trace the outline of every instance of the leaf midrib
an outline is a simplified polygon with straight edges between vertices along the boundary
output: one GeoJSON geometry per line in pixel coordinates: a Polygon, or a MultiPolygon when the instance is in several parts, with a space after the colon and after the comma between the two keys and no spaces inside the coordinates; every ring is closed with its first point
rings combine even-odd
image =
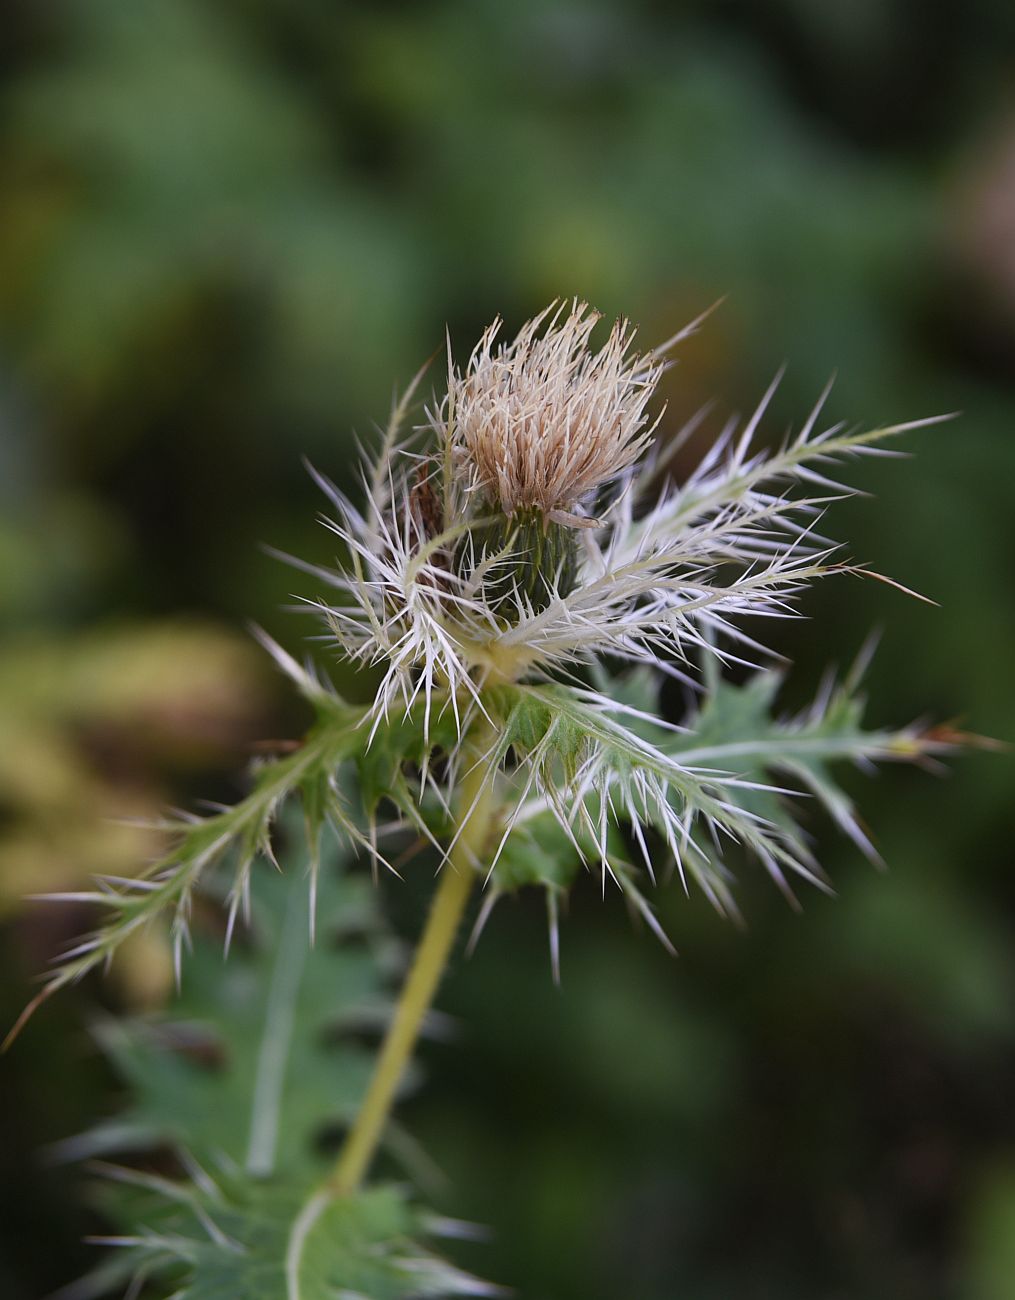
{"type": "Polygon", "coordinates": [[[307,923],[308,925],[306,891],[291,889],[270,979],[263,1028],[257,1056],[246,1161],[247,1173],[266,1177],[274,1171],[280,1113],[286,1068],[295,1025],[296,1010],[308,948],[307,923]]]}

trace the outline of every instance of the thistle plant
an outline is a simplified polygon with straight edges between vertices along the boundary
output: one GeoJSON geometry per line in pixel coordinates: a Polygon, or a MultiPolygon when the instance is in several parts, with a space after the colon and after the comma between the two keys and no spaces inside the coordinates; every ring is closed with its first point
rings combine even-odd
{"type": "MultiPolygon", "coordinates": [[[[583,871],[597,873],[603,894],[619,893],[668,949],[649,891],[675,878],[683,890],[700,889],[721,914],[737,913],[727,852],[753,857],[790,898],[797,882],[828,886],[797,815],[801,795],[811,797],[871,857],[876,853],[833,770],[835,764],[920,759],[949,747],[947,733],[864,727],[859,689],[866,656],[841,680],[829,678],[811,707],[791,717],[775,711],[781,675],[764,646],[763,621],[796,617],[798,596],[819,577],[863,572],[817,531],[827,503],[844,494],[834,467],[858,455],[895,455],[884,443],[927,420],[864,431],[819,425],[824,394],[798,432],[770,451],[755,440],[775,383],[743,426],[731,421],[690,475],[672,470],[701,419],[663,439],[654,394],[675,347],[699,322],[643,354],[628,323],[619,320],[596,348],[597,314],[579,302],[553,304],[504,343],[495,321],[463,366],[449,354],[446,388],[412,419],[418,374],[363,468],[364,501],[352,500],[316,470],[341,555],[334,569],[287,557],[326,594],[304,597],[327,647],[366,673],[374,697],[362,707],[343,700],[324,676],[261,634],[262,642],[315,711],[316,721],[298,747],[257,767],[250,793],[235,806],[167,822],[171,850],[136,879],[104,878],[74,898],[102,909],[99,924],[52,971],[41,998],[107,961],[127,937],[160,916],[169,919],[179,972],[203,892],[222,900],[227,950],[242,919],[256,935],[267,880],[255,864],[276,861],[275,824],[284,805],[301,803],[306,868],[287,875],[303,901],[289,906],[264,999],[262,1052],[250,1051],[251,1130],[245,1142],[201,1133],[201,1103],[173,1129],[154,1103],[144,1131],[170,1141],[181,1157],[178,1179],[118,1173],[154,1200],[91,1290],[126,1277],[167,1276],[182,1296],[384,1297],[493,1294],[415,1241],[442,1223],[418,1210],[403,1189],[366,1183],[380,1144],[393,1142],[392,1107],[472,896],[477,897],[470,944],[479,937],[499,897],[533,887],[545,894],[552,975],[558,977],[560,904],[583,871]],[[401,869],[406,841],[429,848],[438,868],[428,920],[387,1025],[380,1053],[336,1111],[346,1136],[330,1173],[306,1168],[279,1139],[305,1079],[285,1064],[298,1024],[299,972],[322,963],[314,918],[332,909],[336,874],[321,858],[369,858],[376,872],[401,869]],[[683,684],[692,703],[678,721],[662,717],[657,696],[666,676],[683,684]]],[[[106,1032],[114,1058],[151,1093],[158,1071],[138,1069],[152,1039],[106,1032]]],[[[92,1152],[116,1147],[106,1134],[84,1144],[92,1152]]],[[[287,863],[300,836],[283,838],[287,863]]]]}

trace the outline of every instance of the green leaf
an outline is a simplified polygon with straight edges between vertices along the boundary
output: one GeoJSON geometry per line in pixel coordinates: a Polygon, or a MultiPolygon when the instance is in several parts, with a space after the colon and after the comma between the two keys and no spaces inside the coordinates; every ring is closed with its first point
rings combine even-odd
{"type": "Polygon", "coordinates": [[[164,1178],[115,1168],[109,1174],[126,1184],[139,1227],[112,1240],[120,1252],[70,1293],[81,1300],[140,1278],[173,1286],[173,1300],[399,1300],[501,1294],[498,1290],[451,1265],[422,1243],[446,1228],[443,1221],[413,1205],[404,1189],[382,1185],[348,1196],[336,1196],[326,1185],[276,1180],[265,1182],[202,1173],[200,1183],[178,1185],[164,1178]]]}
{"type": "MultiPolygon", "coordinates": [[[[502,733],[503,745],[513,751],[518,764],[516,779],[549,809],[581,859],[588,860],[590,844],[605,873],[614,868],[612,828],[622,821],[633,827],[636,840],[646,825],[660,831],[683,872],[693,877],[720,909],[730,904],[722,870],[699,848],[693,832],[700,821],[770,853],[784,853],[782,845],[759,823],[728,796],[725,773],[699,772],[674,758],[654,742],[669,734],[662,720],[654,728],[639,716],[636,730],[613,716],[617,702],[562,686],[500,686],[488,693],[502,733]]],[[[649,850],[641,839],[643,858],[649,850]]]]}
{"type": "Polygon", "coordinates": [[[424,723],[424,708],[416,707],[401,716],[386,718],[372,725],[368,742],[356,754],[356,771],[364,815],[371,823],[383,801],[388,799],[411,824],[422,826],[420,781],[410,782],[407,769],[425,770],[435,752],[453,749],[458,739],[458,725],[450,705],[442,709],[434,708],[428,722],[424,723]]]}
{"type": "Polygon", "coordinates": [[[368,706],[350,706],[265,634],[258,638],[316,712],[315,724],[291,752],[257,765],[250,793],[236,804],[202,818],[179,818],[161,825],[175,840],[170,851],[135,878],[98,877],[95,889],[46,896],[55,901],[90,902],[103,910],[99,925],[68,952],[16,1026],[14,1033],[42,999],[106,962],[132,933],[168,912],[172,917],[176,965],[179,974],[195,894],[205,878],[232,854],[229,934],[240,912],[248,909],[253,866],[260,857],[274,864],[272,833],[282,806],[294,795],[302,800],[310,858],[310,893],[315,894],[318,846],[325,827],[331,825],[350,843],[376,855],[375,821],[380,804],[389,800],[406,823],[432,837],[446,829],[446,810],[423,798],[420,787],[435,755],[456,745],[459,727],[452,708],[434,709],[428,723],[421,701],[405,714],[376,719],[368,706]],[[357,798],[352,800],[349,787],[358,786],[357,798]]]}
{"type": "Polygon", "coordinates": [[[120,944],[134,932],[167,912],[172,913],[177,970],[188,938],[194,896],[203,880],[234,851],[233,880],[230,889],[230,931],[238,913],[248,905],[252,864],[261,855],[273,862],[271,832],[283,803],[293,794],[302,795],[311,843],[317,841],[326,821],[337,827],[354,843],[366,842],[341,788],[342,767],[366,742],[362,710],[354,709],[307,678],[306,692],[318,710],[318,721],[293,753],[263,763],[256,769],[252,792],[235,805],[203,818],[181,818],[161,826],[176,840],[172,849],[136,878],[98,877],[95,890],[46,896],[57,902],[65,899],[96,904],[104,914],[94,931],[67,952],[26,1017],[38,1001],[108,961],[120,944]]]}
{"type": "Polygon", "coordinates": [[[615,837],[616,824],[628,824],[651,872],[650,849],[641,832],[647,826],[661,833],[683,877],[693,878],[720,910],[735,910],[719,848],[723,836],[752,850],[787,893],[787,872],[820,884],[824,881],[796,815],[806,806],[781,788],[787,775],[872,857],[874,850],[832,768],[844,760],[866,765],[878,759],[910,759],[949,748],[916,728],[865,730],[862,724],[863,703],[857,692],[858,670],[840,685],[829,682],[813,706],[798,718],[777,718],[773,712],[781,678],[772,672],[759,673],[740,686],[716,680],[697,714],[678,730],[653,716],[654,699],[645,680],[600,679],[598,695],[562,686],[500,686],[487,693],[506,753],[513,752],[517,765],[513,778],[523,797],[493,874],[500,889],[537,881],[555,890],[569,884],[579,861],[597,857],[645,915],[644,901],[635,892],[625,846],[615,837]]]}
{"type": "MultiPolygon", "coordinates": [[[[875,730],[863,728],[864,699],[856,692],[858,672],[854,671],[841,683],[828,682],[812,707],[797,717],[779,718],[773,712],[782,677],[776,672],[760,672],[740,686],[718,681],[704,702],[688,734],[669,738],[663,746],[683,763],[718,767],[750,780],[775,782],[787,774],[818,802],[868,856],[878,856],[859,821],[855,806],[836,778],[832,766],[845,762],[868,765],[879,760],[910,760],[949,748],[914,727],[875,730]]],[[[789,805],[773,791],[741,789],[736,796],[742,805],[767,818],[793,840],[802,856],[809,853],[789,805]]]]}
{"type": "Polygon", "coordinates": [[[73,1143],[77,1155],[167,1144],[184,1150],[201,1163],[228,1161],[254,1175],[321,1167],[317,1143],[324,1125],[348,1122],[357,1109],[372,1064],[369,1052],[343,1039],[342,1031],[385,1021],[389,1009],[384,970],[390,963],[391,940],[381,922],[369,882],[340,871],[342,855],[333,835],[326,836],[320,876],[316,943],[311,946],[306,854],[284,874],[272,871],[259,875],[253,895],[250,931],[242,931],[228,963],[223,960],[221,933],[197,933],[179,997],[166,1015],[103,1022],[97,1027],[98,1040],[131,1090],[131,1101],[120,1116],[73,1143]]]}
{"type": "Polygon", "coordinates": [[[508,892],[530,885],[542,885],[552,889],[564,890],[570,887],[582,865],[578,851],[552,815],[545,812],[513,829],[506,841],[494,869],[492,880],[496,888],[508,892]]]}
{"type": "MultiPolygon", "coordinates": [[[[148,1278],[191,1300],[239,1296],[251,1300],[401,1300],[405,1298],[495,1294],[490,1287],[449,1265],[422,1242],[442,1230],[442,1221],[417,1207],[402,1188],[380,1186],[341,1198],[328,1188],[321,1134],[351,1121],[359,1106],[372,1063],[369,1051],[343,1040],[343,1030],[387,1020],[386,971],[391,967],[391,938],[380,920],[370,884],[341,870],[349,850],[325,835],[319,878],[317,943],[309,945],[308,854],[291,862],[286,873],[259,872],[251,887],[251,928],[240,932],[230,962],[223,962],[220,925],[197,926],[185,985],[170,1015],[102,1024],[98,1037],[131,1093],[121,1114],[65,1146],[69,1156],[129,1154],[167,1146],[178,1153],[183,1177],[105,1164],[107,1210],[117,1224],[114,1253],[68,1295],[84,1298],[148,1278]]],[[[301,842],[290,817],[288,843],[301,842]]]]}

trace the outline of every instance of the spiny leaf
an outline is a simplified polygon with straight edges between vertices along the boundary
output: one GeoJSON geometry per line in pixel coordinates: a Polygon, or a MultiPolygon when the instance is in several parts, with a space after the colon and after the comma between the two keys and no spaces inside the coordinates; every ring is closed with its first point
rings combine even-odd
{"type": "Polygon", "coordinates": [[[371,1065],[369,1052],[342,1038],[343,1030],[385,1021],[389,1004],[384,973],[392,942],[381,923],[370,883],[339,871],[339,862],[348,855],[329,833],[324,840],[319,892],[319,930],[316,944],[309,946],[306,853],[291,856],[287,873],[262,872],[253,891],[251,928],[224,964],[219,932],[197,931],[183,990],[167,1015],[102,1022],[96,1027],[99,1042],[132,1092],[125,1111],[67,1145],[69,1155],[96,1155],[168,1144],[204,1164],[228,1161],[254,1175],[322,1168],[317,1144],[324,1126],[348,1122],[358,1107],[371,1065]]]}
{"type": "MultiPolygon", "coordinates": [[[[740,686],[718,681],[706,699],[687,734],[664,741],[662,746],[685,763],[722,767],[755,781],[774,780],[781,774],[789,775],[820,804],[869,857],[877,855],[857,816],[852,802],[832,773],[832,765],[844,762],[865,765],[882,760],[910,761],[954,749],[954,745],[913,725],[895,730],[863,728],[864,699],[857,692],[857,671],[838,684],[830,677],[810,708],[796,717],[778,718],[773,709],[783,677],[774,671],[758,673],[740,686]]],[[[771,791],[744,788],[738,798],[793,838],[801,855],[810,853],[788,805],[771,791]]]]}
{"type": "Polygon", "coordinates": [[[48,978],[40,998],[82,978],[89,971],[106,962],[129,935],[168,911],[172,915],[178,972],[184,943],[188,940],[194,894],[204,877],[232,850],[237,848],[231,890],[231,922],[246,905],[252,864],[259,855],[270,855],[271,830],[282,804],[291,794],[313,790],[307,806],[319,817],[325,814],[353,839],[364,840],[332,779],[343,762],[366,743],[358,712],[336,699],[296,752],[262,764],[256,772],[252,792],[235,805],[202,818],[181,818],[163,826],[176,840],[172,849],[135,879],[99,879],[94,890],[75,894],[76,901],[93,902],[105,912],[96,929],[65,953],[59,966],[48,978]],[[322,777],[326,778],[326,798],[321,799],[322,777]]]}
{"type": "Polygon", "coordinates": [[[424,1243],[440,1229],[440,1221],[412,1203],[404,1189],[383,1184],[349,1196],[337,1196],[321,1183],[202,1176],[202,1183],[179,1187],[148,1175],[113,1170],[129,1184],[139,1226],[108,1241],[120,1252],[82,1283],[64,1293],[64,1300],[79,1300],[108,1293],[111,1287],[143,1279],[173,1287],[174,1300],[383,1300],[415,1300],[503,1294],[499,1290],[452,1266],[424,1243]]]}
{"type": "Polygon", "coordinates": [[[119,1229],[107,1242],[118,1249],[65,1295],[82,1300],[146,1280],[189,1300],[354,1300],[494,1295],[496,1290],[451,1266],[426,1244],[442,1223],[415,1205],[403,1189],[383,1186],[341,1198],[328,1188],[319,1140],[323,1130],[350,1121],[362,1100],[370,1054],[342,1041],[342,1029],[387,1017],[384,977],[390,939],[380,921],[370,886],[337,870],[342,851],[328,834],[320,863],[320,935],[315,948],[307,945],[306,857],[289,860],[285,874],[259,873],[252,885],[252,928],[227,964],[222,961],[218,935],[197,927],[189,978],[171,1016],[101,1026],[99,1039],[133,1093],[121,1115],[65,1146],[65,1154],[81,1157],[169,1146],[177,1152],[183,1174],[178,1177],[104,1164],[107,1209],[119,1229]]]}
{"type": "Polygon", "coordinates": [[[368,821],[373,821],[382,802],[388,799],[411,824],[420,825],[420,789],[425,786],[431,757],[437,752],[453,750],[459,737],[459,727],[449,706],[441,712],[434,710],[427,719],[421,705],[398,717],[390,717],[376,724],[369,742],[355,755],[356,769],[363,812],[368,821]],[[411,767],[419,774],[412,788],[407,770],[411,767]]]}
{"type": "Polygon", "coordinates": [[[796,718],[780,719],[773,713],[780,675],[763,671],[739,686],[717,680],[698,713],[684,727],[674,728],[651,716],[645,682],[601,679],[598,695],[563,687],[508,687],[493,694],[506,739],[519,761],[515,780],[525,786],[525,796],[513,817],[493,875],[502,890],[537,881],[555,890],[568,883],[579,861],[597,854],[621,887],[634,883],[623,867],[626,851],[612,835],[618,821],[628,824],[650,872],[653,866],[641,829],[649,825],[663,834],[680,870],[696,878],[709,897],[726,911],[734,908],[716,837],[725,835],[753,850],[780,884],[785,886],[785,868],[821,884],[822,877],[795,815],[798,809],[778,784],[787,774],[817,800],[866,852],[874,853],[849,799],[833,775],[832,765],[844,761],[866,763],[885,758],[914,759],[948,749],[947,743],[916,728],[865,730],[855,672],[840,686],[829,682],[810,709],[796,718]]]}
{"type": "MultiPolygon", "coordinates": [[[[422,707],[368,724],[370,710],[349,705],[266,636],[260,638],[318,714],[313,727],[293,751],[258,764],[250,793],[236,804],[203,817],[179,817],[161,826],[174,840],[171,850],[135,878],[99,878],[94,889],[74,892],[73,901],[94,903],[102,912],[97,928],[74,944],[47,979],[41,994],[22,1016],[11,1038],[40,1000],[106,962],[134,931],[167,914],[171,917],[178,978],[189,933],[194,896],[204,879],[232,855],[227,948],[239,916],[248,912],[252,870],[259,857],[273,861],[272,833],[281,808],[294,794],[302,800],[310,855],[310,892],[313,901],[317,872],[315,848],[326,826],[333,826],[348,842],[376,855],[375,823],[378,806],[387,798],[401,817],[418,829],[425,828],[416,794],[410,786],[408,770],[414,768],[426,777],[434,753],[452,743],[457,733],[451,709],[424,725],[422,707]],[[357,772],[360,796],[355,802],[349,792],[351,769],[357,772]]],[[[49,895],[55,902],[71,896],[49,895]]]]}
{"type": "MultiPolygon", "coordinates": [[[[504,834],[524,818],[530,792],[552,813],[580,856],[585,857],[581,835],[590,836],[605,877],[611,868],[610,827],[622,820],[631,826],[649,871],[653,871],[642,835],[643,827],[652,826],[662,834],[680,870],[694,876],[708,895],[721,906],[720,888],[726,888],[710,859],[701,852],[692,833],[700,823],[779,855],[787,852],[774,833],[731,798],[730,791],[739,781],[725,772],[685,765],[644,736],[644,719],[638,733],[614,715],[617,703],[605,696],[561,686],[512,686],[491,691],[506,743],[510,743],[519,762],[517,780],[523,784],[523,797],[504,834]]],[[[669,733],[661,720],[656,729],[661,736],[669,733]]]]}

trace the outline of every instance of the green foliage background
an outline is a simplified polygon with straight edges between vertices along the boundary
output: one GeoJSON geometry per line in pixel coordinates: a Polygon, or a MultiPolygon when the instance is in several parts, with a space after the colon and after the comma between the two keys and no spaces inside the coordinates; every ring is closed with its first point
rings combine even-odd
{"type": "MultiPolygon", "coordinates": [[[[335,4],[325,0],[68,0],[44,6],[14,0],[5,13],[0,73],[0,896],[5,912],[2,1007],[10,1020],[68,922],[17,909],[26,870],[42,889],[147,849],[116,837],[103,818],[203,796],[233,798],[252,737],[294,734],[307,720],[234,629],[251,617],[295,650],[310,627],[282,611],[295,579],[257,550],[260,541],[328,562],[302,452],[333,478],[350,481],[353,428],[365,433],[449,326],[460,352],[497,311],[513,325],[556,295],[580,294],[662,338],[724,293],[730,296],[666,381],[672,426],[710,396],[744,410],[788,358],[771,428],[800,419],[833,369],[832,416],[875,423],[960,409],[959,421],[911,437],[914,461],[862,464],[857,479],[877,497],[837,506],[830,527],[854,553],[942,603],[935,611],[873,584],[828,585],[807,600],[808,621],[779,630],[803,703],[828,660],[848,663],[873,624],[887,629],[871,678],[872,724],[927,714],[1014,738],[1015,384],[1015,17],[1008,3],[824,5],[817,0],[705,3],[335,4]]],[[[473,959],[459,962],[442,995],[456,1041],[425,1046],[426,1083],[401,1116],[449,1175],[438,1208],[496,1226],[492,1242],[455,1249],[462,1264],[535,1300],[1015,1297],[1015,996],[1010,757],[972,753],[945,780],[902,769],[851,783],[891,871],[881,876],[822,827],[822,854],[840,897],[807,894],[799,917],[756,871],[738,889],[746,934],[673,889],[656,897],[681,959],[630,933],[621,907],[589,881],[563,924],[563,989],[551,989],[540,899],[498,908],[473,959]]],[[[48,1008],[0,1068],[0,1294],[23,1300],[68,1281],[93,1254],[78,1238],[103,1226],[66,1170],[45,1166],[37,1151],[114,1113],[123,1093],[81,1026],[88,1007],[163,998],[164,956],[155,944],[111,985],[91,985],[48,1008]]],[[[414,932],[431,879],[424,869],[383,888],[395,924],[414,932]]]]}

